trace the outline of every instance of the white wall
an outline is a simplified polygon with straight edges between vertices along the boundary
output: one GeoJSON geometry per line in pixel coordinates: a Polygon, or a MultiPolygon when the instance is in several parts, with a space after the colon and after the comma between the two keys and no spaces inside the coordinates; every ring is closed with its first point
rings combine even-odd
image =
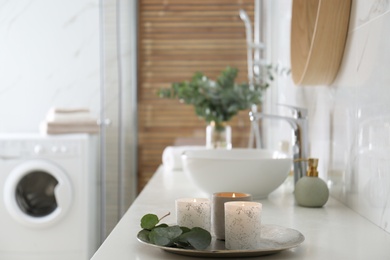
{"type": "Polygon", "coordinates": [[[40,122],[44,120],[47,112],[52,106],[65,107],[87,107],[98,116],[100,95],[99,86],[99,8],[98,1],[94,0],[73,1],[23,0],[14,1],[8,0],[0,0],[0,119],[1,117],[0,132],[38,132],[40,122]]]}
{"type": "MultiPolygon", "coordinates": [[[[390,233],[390,72],[390,36],[389,32],[390,16],[390,1],[370,0],[353,0],[352,4],[351,17],[347,42],[343,60],[339,73],[334,83],[329,86],[295,86],[290,79],[279,79],[269,94],[270,98],[266,108],[269,112],[281,112],[274,103],[281,103],[301,106],[309,109],[310,146],[311,156],[320,158],[320,176],[328,182],[332,195],[386,231],[390,233]]],[[[288,6],[285,0],[274,1],[270,9],[272,14],[273,28],[272,37],[278,44],[271,53],[273,62],[281,62],[289,65],[289,41],[280,41],[280,39],[289,39],[284,32],[290,27],[291,9],[291,0],[288,6]]],[[[268,145],[274,145],[278,140],[285,139],[289,132],[288,126],[284,127],[279,125],[273,125],[267,130],[268,136],[268,145]],[[272,127],[278,129],[279,133],[275,135],[272,127]]]]}

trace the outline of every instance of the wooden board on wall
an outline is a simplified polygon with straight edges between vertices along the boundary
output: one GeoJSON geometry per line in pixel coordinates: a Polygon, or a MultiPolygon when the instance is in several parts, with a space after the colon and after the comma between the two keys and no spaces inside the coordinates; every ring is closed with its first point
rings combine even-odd
{"type": "MultiPolygon", "coordinates": [[[[139,136],[138,145],[138,164],[139,190],[140,192],[161,163],[162,153],[165,147],[184,142],[205,144],[205,122],[201,119],[197,118],[192,107],[180,103],[176,100],[160,99],[156,94],[158,89],[162,87],[168,87],[174,82],[189,80],[196,71],[200,71],[211,78],[216,78],[226,66],[230,66],[239,68],[238,82],[247,81],[246,39],[244,23],[239,19],[239,10],[244,8],[253,21],[254,0],[202,0],[194,1],[172,0],[139,0],[138,45],[138,128],[139,136]]],[[[248,144],[249,128],[249,120],[247,111],[243,111],[231,121],[233,147],[244,147],[248,144]]]]}

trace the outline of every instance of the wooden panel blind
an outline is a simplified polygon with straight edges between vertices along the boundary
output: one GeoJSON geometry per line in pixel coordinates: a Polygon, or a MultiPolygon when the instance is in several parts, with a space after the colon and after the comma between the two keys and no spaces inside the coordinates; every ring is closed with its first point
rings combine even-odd
{"type": "MultiPolygon", "coordinates": [[[[158,89],[162,87],[168,87],[174,82],[189,80],[196,71],[200,71],[209,77],[215,79],[226,66],[230,66],[239,68],[238,82],[247,81],[246,39],[244,23],[239,19],[239,10],[244,8],[253,22],[254,0],[199,0],[195,1],[175,0],[139,0],[139,17],[138,86],[138,128],[139,132],[138,163],[139,191],[142,189],[161,163],[162,152],[166,146],[175,145],[205,144],[205,122],[197,117],[192,106],[182,104],[175,100],[160,99],[156,94],[158,89]]],[[[237,116],[231,121],[233,147],[246,147],[248,143],[249,129],[248,111],[244,111],[237,116]]]]}

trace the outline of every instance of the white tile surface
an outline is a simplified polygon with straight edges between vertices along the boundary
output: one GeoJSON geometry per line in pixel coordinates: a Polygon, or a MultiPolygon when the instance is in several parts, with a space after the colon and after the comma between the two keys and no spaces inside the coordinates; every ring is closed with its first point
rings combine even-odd
{"type": "Polygon", "coordinates": [[[390,2],[387,0],[356,0],[352,2],[352,8],[350,26],[350,30],[355,30],[360,26],[370,22],[384,14],[390,10],[390,2]]]}
{"type": "MultiPolygon", "coordinates": [[[[281,94],[283,102],[309,108],[310,147],[312,156],[319,157],[320,161],[320,176],[327,180],[330,187],[332,195],[386,231],[390,233],[390,93],[390,49],[390,36],[388,26],[390,22],[390,0],[354,0],[352,5],[350,27],[343,59],[339,73],[334,83],[330,86],[314,86],[299,87],[286,84],[280,84],[276,87],[279,93],[290,93],[286,95],[281,94]]],[[[281,54],[285,55],[285,50],[281,50],[281,54]]],[[[290,48],[287,42],[285,48],[290,48]]],[[[289,128],[283,130],[289,133],[289,128]]]]}

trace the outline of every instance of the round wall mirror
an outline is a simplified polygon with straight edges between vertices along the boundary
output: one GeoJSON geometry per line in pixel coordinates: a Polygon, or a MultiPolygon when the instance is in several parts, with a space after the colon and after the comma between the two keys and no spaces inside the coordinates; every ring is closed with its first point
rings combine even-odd
{"type": "Polygon", "coordinates": [[[347,37],[351,5],[351,0],[293,0],[291,28],[291,69],[293,81],[297,85],[328,85],[332,83],[336,77],[341,63],[347,37]]]}

